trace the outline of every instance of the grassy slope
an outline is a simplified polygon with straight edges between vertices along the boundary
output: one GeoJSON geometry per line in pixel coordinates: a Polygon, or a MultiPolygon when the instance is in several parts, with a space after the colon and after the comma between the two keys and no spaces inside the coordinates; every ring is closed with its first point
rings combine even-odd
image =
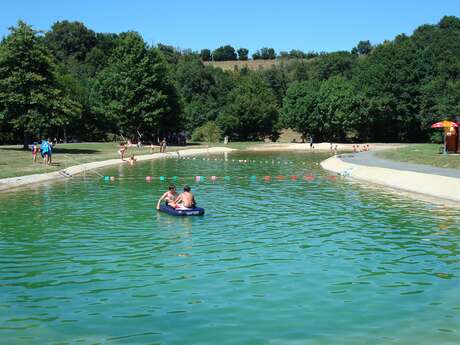
{"type": "Polygon", "coordinates": [[[393,160],[398,161],[422,164],[445,168],[449,168],[460,169],[460,155],[447,155],[439,154],[439,149],[440,145],[436,144],[418,144],[416,145],[412,145],[401,148],[385,150],[377,153],[377,156],[393,160]]]}

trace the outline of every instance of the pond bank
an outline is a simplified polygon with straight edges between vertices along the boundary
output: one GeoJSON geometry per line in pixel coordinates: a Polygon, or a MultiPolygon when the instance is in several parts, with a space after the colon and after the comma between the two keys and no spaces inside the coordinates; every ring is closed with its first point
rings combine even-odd
{"type": "Polygon", "coordinates": [[[439,168],[423,165],[392,161],[375,157],[372,151],[352,154],[334,156],[320,163],[322,167],[327,170],[348,177],[362,181],[411,193],[428,196],[428,197],[456,203],[460,202],[460,194],[456,191],[460,191],[460,170],[439,168]]]}
{"type": "MultiPolygon", "coordinates": [[[[100,161],[76,165],[58,171],[47,173],[29,175],[9,178],[0,179],[0,192],[38,183],[47,182],[53,180],[63,180],[71,177],[75,175],[93,171],[97,169],[119,164],[125,164],[126,162],[119,159],[110,159],[108,160],[100,161]]],[[[136,156],[137,161],[153,160],[170,156],[177,156],[178,153],[181,156],[187,156],[199,154],[216,153],[223,153],[233,151],[233,149],[222,147],[212,147],[210,148],[182,150],[164,153],[158,153],[136,156]]]]}

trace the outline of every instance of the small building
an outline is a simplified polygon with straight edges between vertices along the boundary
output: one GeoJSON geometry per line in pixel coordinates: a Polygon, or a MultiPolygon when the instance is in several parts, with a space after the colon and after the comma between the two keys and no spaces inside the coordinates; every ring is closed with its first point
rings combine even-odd
{"type": "MultiPolygon", "coordinates": [[[[447,152],[452,153],[460,153],[460,133],[459,127],[452,127],[448,128],[444,128],[444,133],[446,137],[446,148],[447,152]]],[[[460,116],[452,116],[452,121],[455,122],[460,125],[460,116]]]]}

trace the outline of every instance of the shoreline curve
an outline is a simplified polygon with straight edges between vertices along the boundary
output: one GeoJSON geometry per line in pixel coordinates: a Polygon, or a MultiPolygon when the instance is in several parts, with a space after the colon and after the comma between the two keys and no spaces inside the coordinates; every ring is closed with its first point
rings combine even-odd
{"type": "MultiPolygon", "coordinates": [[[[57,180],[64,180],[73,176],[90,171],[110,166],[127,163],[126,161],[122,161],[118,158],[116,159],[112,159],[87,163],[71,166],[61,170],[52,172],[28,175],[23,176],[0,179],[0,192],[7,191],[26,186],[57,180]]],[[[181,156],[189,156],[201,154],[205,154],[224,153],[234,151],[236,150],[234,149],[223,147],[209,147],[211,148],[181,150],[164,153],[157,153],[135,156],[138,162],[163,158],[170,156],[175,156],[178,154],[181,156]]]]}
{"type": "Polygon", "coordinates": [[[460,203],[460,194],[454,192],[460,190],[460,179],[452,177],[424,173],[405,170],[401,170],[372,166],[368,166],[346,162],[340,158],[340,155],[328,158],[320,163],[321,167],[326,170],[340,175],[346,177],[408,193],[411,197],[422,196],[428,197],[432,201],[446,201],[450,203],[460,203]]]}

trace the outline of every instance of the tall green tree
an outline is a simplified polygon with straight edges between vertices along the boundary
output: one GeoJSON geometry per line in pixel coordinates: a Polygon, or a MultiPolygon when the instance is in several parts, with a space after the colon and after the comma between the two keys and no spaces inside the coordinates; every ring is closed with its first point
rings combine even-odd
{"type": "Polygon", "coordinates": [[[248,56],[249,50],[246,48],[240,48],[237,50],[238,56],[238,60],[243,61],[244,61],[248,60],[248,56]]]}
{"type": "Polygon", "coordinates": [[[183,102],[183,108],[185,116],[185,126],[190,132],[209,121],[214,121],[221,112],[226,102],[226,96],[233,87],[234,80],[230,74],[212,66],[205,66],[202,62],[197,59],[179,61],[175,74],[176,83],[183,102]]]}
{"type": "Polygon", "coordinates": [[[44,44],[41,36],[23,21],[19,21],[17,26],[9,28],[10,34],[3,40],[0,50],[0,116],[22,135],[26,146],[31,137],[37,137],[45,135],[50,135],[60,127],[67,125],[79,110],[78,105],[71,101],[60,89],[55,74],[55,67],[52,56],[44,44]]]}
{"type": "Polygon", "coordinates": [[[324,124],[324,120],[318,110],[319,94],[320,82],[316,80],[309,80],[307,81],[295,82],[290,85],[287,91],[280,114],[280,121],[283,127],[292,129],[300,133],[305,137],[309,135],[314,136],[317,140],[321,140],[324,132],[323,128],[324,124]]]}
{"type": "Polygon", "coordinates": [[[200,53],[201,60],[204,61],[211,61],[212,59],[211,51],[208,49],[202,49],[200,53]]]}
{"type": "Polygon", "coordinates": [[[45,35],[44,39],[46,44],[52,52],[55,57],[60,61],[64,61],[70,59],[75,59],[80,62],[84,61],[87,53],[94,47],[96,46],[97,41],[95,32],[89,29],[82,23],[77,21],[71,22],[66,20],[62,21],[57,21],[45,35]]]}
{"type": "Polygon", "coordinates": [[[242,78],[234,89],[229,94],[227,106],[223,113],[218,118],[218,124],[223,130],[224,134],[236,139],[245,140],[259,140],[275,134],[278,117],[278,110],[276,100],[268,85],[261,76],[255,73],[252,73],[242,78]]]}
{"type": "Polygon", "coordinates": [[[219,47],[212,52],[212,57],[214,61],[230,61],[237,60],[237,55],[234,48],[230,45],[227,45],[219,47]]]}
{"type": "Polygon", "coordinates": [[[94,84],[94,91],[97,96],[96,111],[103,113],[112,125],[115,132],[120,132],[131,137],[136,136],[138,131],[149,136],[163,135],[177,130],[180,126],[180,107],[177,92],[173,84],[168,66],[157,48],[148,48],[140,35],[134,32],[129,32],[122,35],[120,43],[114,52],[108,66],[97,75],[94,84]]]}

